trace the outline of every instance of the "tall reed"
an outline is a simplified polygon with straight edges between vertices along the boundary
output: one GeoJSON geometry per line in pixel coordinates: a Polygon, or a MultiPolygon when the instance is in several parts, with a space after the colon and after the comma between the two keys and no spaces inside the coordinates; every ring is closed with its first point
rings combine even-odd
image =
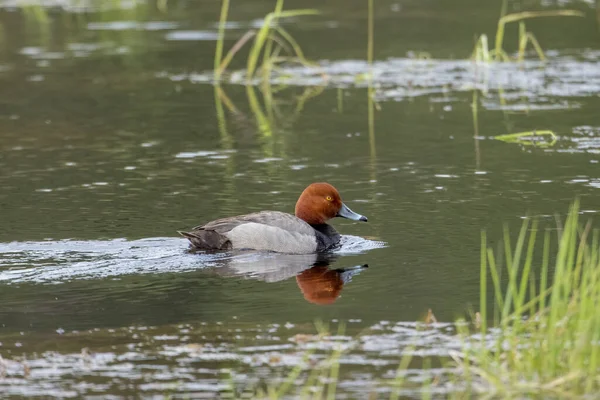
{"type": "Polygon", "coordinates": [[[599,230],[591,230],[591,223],[583,227],[579,224],[579,204],[577,200],[572,205],[564,227],[558,234],[558,247],[551,267],[551,237],[549,229],[543,233],[541,260],[534,259],[534,255],[539,248],[538,225],[535,220],[525,219],[515,243],[511,245],[509,231],[505,227],[504,268],[498,262],[499,254],[487,246],[486,235],[482,234],[480,309],[482,320],[478,342],[471,341],[460,354],[454,354],[463,371],[467,370],[489,389],[488,394],[500,397],[515,397],[532,394],[550,397],[575,397],[597,393],[600,388],[600,289],[600,255],[599,230]],[[485,324],[487,312],[491,307],[500,318],[492,336],[485,324]],[[503,268],[508,276],[507,289],[501,287],[500,278],[503,268]],[[487,295],[488,275],[491,279],[492,297],[487,295]],[[487,304],[490,298],[494,300],[491,306],[487,304]]]}

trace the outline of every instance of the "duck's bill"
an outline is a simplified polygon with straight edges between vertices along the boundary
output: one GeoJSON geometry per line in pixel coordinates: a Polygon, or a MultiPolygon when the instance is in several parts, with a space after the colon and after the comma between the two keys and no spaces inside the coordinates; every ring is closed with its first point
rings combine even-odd
{"type": "Polygon", "coordinates": [[[347,218],[348,219],[358,221],[362,221],[366,222],[368,221],[367,217],[364,216],[354,212],[348,207],[344,204],[342,202],[342,206],[340,210],[337,215],[339,217],[347,218]]]}

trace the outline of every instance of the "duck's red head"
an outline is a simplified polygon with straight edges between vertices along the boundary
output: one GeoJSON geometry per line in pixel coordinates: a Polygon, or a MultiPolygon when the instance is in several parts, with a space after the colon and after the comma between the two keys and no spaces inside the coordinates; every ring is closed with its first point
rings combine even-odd
{"type": "Polygon", "coordinates": [[[342,217],[358,221],[367,221],[367,218],[350,210],[342,201],[338,191],[331,185],[327,183],[312,183],[303,191],[298,200],[295,207],[295,216],[301,219],[312,225],[322,224],[335,217],[342,217]]]}

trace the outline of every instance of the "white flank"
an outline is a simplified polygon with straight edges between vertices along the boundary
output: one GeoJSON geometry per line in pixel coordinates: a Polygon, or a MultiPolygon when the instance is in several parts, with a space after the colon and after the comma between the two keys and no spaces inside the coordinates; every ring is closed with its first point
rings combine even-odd
{"type": "Polygon", "coordinates": [[[250,249],[270,251],[275,251],[284,253],[303,254],[315,252],[317,248],[316,236],[304,233],[294,232],[271,226],[257,223],[244,223],[229,231],[226,235],[231,241],[234,249],[250,249]]]}

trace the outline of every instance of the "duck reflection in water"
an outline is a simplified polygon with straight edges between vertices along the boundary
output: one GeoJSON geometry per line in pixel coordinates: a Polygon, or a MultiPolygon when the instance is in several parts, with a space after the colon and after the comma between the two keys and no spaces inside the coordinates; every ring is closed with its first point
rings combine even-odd
{"type": "Polygon", "coordinates": [[[258,280],[272,283],[286,280],[295,277],[298,286],[305,299],[311,303],[321,305],[333,304],[340,295],[344,285],[351,281],[352,277],[358,274],[369,266],[367,264],[341,268],[331,268],[337,257],[332,254],[310,254],[306,255],[272,254],[263,254],[247,254],[235,255],[226,261],[223,266],[214,268],[218,275],[231,277],[235,276],[258,280]]]}
{"type": "Polygon", "coordinates": [[[316,264],[296,276],[296,281],[306,300],[309,302],[320,305],[332,304],[338,298],[345,283],[350,282],[353,275],[357,274],[369,266],[366,264],[348,268],[330,269],[328,264],[316,264]]]}

